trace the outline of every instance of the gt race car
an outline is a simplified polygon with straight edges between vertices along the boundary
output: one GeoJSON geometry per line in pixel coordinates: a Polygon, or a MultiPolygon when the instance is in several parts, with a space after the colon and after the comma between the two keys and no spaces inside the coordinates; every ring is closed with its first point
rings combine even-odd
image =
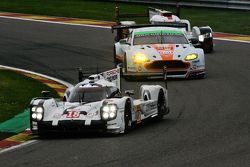
{"type": "Polygon", "coordinates": [[[132,125],[141,123],[144,119],[153,118],[161,119],[169,112],[168,101],[168,96],[167,89],[159,85],[142,85],[140,88],[140,99],[132,99],[133,90],[125,91],[126,96],[122,96],[119,83],[120,77],[120,68],[110,70],[99,74],[91,75],[86,79],[74,86],[68,88],[65,93],[63,101],[59,101],[51,97],[37,97],[32,100],[30,104],[30,123],[31,131],[39,135],[45,135],[50,132],[81,132],[98,131],[116,134],[128,132],[132,125]]]}
{"type": "Polygon", "coordinates": [[[205,65],[205,61],[203,49],[195,48],[189,41],[185,33],[185,25],[183,24],[168,23],[168,25],[139,25],[125,26],[123,25],[113,26],[112,29],[130,29],[130,33],[128,37],[117,42],[114,47],[114,60],[117,64],[121,62],[124,76],[134,77],[138,77],[155,78],[162,77],[162,68],[167,65],[167,76],[174,78],[204,78],[206,75],[205,65]],[[180,28],[172,28],[178,26],[180,28]]]}
{"type": "MultiPolygon", "coordinates": [[[[174,25],[178,25],[178,23],[182,24],[186,24],[186,30],[185,32],[188,39],[192,42],[194,46],[198,48],[202,48],[205,52],[209,53],[213,52],[214,47],[213,38],[213,32],[210,26],[203,26],[201,27],[195,26],[191,28],[191,25],[189,21],[185,19],[181,19],[170,11],[162,10],[154,8],[149,7],[147,13],[145,14],[120,14],[119,8],[117,6],[115,15],[116,19],[117,25],[135,25],[137,24],[133,21],[120,21],[120,18],[148,17],[148,22],[151,24],[160,24],[177,23],[174,25]]],[[[118,29],[116,38],[117,42],[121,39],[125,38],[129,34],[125,31],[119,31],[118,29]]]]}

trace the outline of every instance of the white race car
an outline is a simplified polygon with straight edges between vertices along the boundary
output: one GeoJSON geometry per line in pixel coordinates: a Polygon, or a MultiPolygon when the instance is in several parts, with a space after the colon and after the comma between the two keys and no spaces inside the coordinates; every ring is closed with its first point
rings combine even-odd
{"type": "MultiPolygon", "coordinates": [[[[170,11],[162,10],[154,8],[149,7],[147,13],[145,14],[120,14],[119,9],[117,6],[116,11],[115,17],[116,19],[117,25],[126,26],[131,25],[135,25],[137,24],[133,21],[120,21],[120,18],[127,18],[144,17],[148,17],[148,20],[150,24],[159,25],[157,24],[167,25],[172,27],[181,28],[183,29],[187,37],[193,45],[197,48],[201,48],[205,51],[203,52],[209,52],[207,53],[213,52],[214,45],[213,40],[213,32],[210,26],[203,26],[201,27],[195,26],[191,28],[191,24],[190,24],[189,20],[183,19],[181,19],[170,11]],[[185,25],[183,26],[179,27],[181,26],[179,25],[185,25]]],[[[127,31],[124,29],[121,31],[117,31],[116,41],[118,42],[120,39],[124,39],[125,38],[129,35],[129,31],[127,31]]]]}
{"type": "Polygon", "coordinates": [[[154,118],[162,119],[164,115],[169,112],[167,90],[163,87],[159,85],[142,85],[140,89],[140,94],[141,98],[136,100],[131,97],[133,91],[125,91],[126,95],[122,96],[119,88],[119,84],[114,84],[119,82],[120,74],[120,68],[115,69],[98,74],[92,75],[88,78],[74,86],[67,89],[63,101],[57,101],[56,99],[49,97],[39,97],[32,100],[30,104],[30,126],[33,133],[38,133],[38,135],[43,135],[49,132],[67,131],[71,132],[74,131],[78,132],[79,131],[85,132],[86,131],[100,131],[117,134],[122,133],[126,133],[134,123],[137,124],[146,119],[156,117],[154,118]]]}
{"type": "Polygon", "coordinates": [[[205,65],[205,61],[203,49],[195,48],[188,40],[184,30],[181,28],[164,27],[163,25],[136,25],[128,26],[120,25],[111,27],[114,29],[130,29],[130,34],[128,38],[122,39],[119,42],[115,43],[114,50],[114,59],[116,63],[123,63],[123,75],[129,77],[134,76],[151,78],[160,77],[162,76],[162,70],[163,66],[167,65],[167,73],[168,77],[189,78],[193,77],[198,78],[204,78],[206,75],[205,65]]]}
{"type": "Polygon", "coordinates": [[[185,19],[181,19],[177,16],[173,14],[173,13],[169,11],[152,8],[149,8],[149,15],[148,13],[150,23],[153,24],[175,23],[183,23],[187,25],[186,32],[187,36],[190,41],[196,39],[196,42],[193,43],[195,47],[198,47],[204,49],[204,51],[209,53],[213,51],[213,32],[210,26],[206,26],[200,27],[194,26],[191,30],[191,25],[189,21],[185,19]]]}

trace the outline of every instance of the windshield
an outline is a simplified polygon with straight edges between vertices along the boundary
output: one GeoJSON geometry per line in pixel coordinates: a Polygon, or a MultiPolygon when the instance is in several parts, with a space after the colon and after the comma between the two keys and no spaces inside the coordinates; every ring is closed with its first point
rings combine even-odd
{"type": "Polygon", "coordinates": [[[135,33],[134,38],[133,44],[136,45],[154,44],[187,44],[189,43],[185,36],[181,32],[177,31],[171,33],[170,31],[154,31],[150,32],[139,32],[135,33]]]}
{"type": "Polygon", "coordinates": [[[75,88],[72,93],[71,93],[68,101],[71,102],[87,102],[85,103],[100,101],[108,97],[109,95],[107,89],[102,87],[85,88],[77,87],[79,88],[75,88]]]}

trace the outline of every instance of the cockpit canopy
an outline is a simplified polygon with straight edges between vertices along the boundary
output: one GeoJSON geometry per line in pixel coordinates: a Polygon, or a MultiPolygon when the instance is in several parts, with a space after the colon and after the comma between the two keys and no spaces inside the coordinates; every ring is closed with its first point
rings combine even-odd
{"type": "Polygon", "coordinates": [[[75,87],[72,91],[69,96],[68,102],[87,102],[85,103],[100,101],[104,99],[117,97],[121,97],[121,93],[119,89],[116,87],[104,87],[97,85],[82,85],[75,87]]]}

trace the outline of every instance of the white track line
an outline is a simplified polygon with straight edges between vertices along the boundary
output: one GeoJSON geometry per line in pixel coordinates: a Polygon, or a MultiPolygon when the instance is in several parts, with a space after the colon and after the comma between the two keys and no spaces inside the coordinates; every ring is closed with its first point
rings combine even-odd
{"type": "Polygon", "coordinates": [[[72,23],[58,22],[52,21],[38,20],[23,18],[14,17],[4,16],[0,16],[0,18],[14,19],[16,20],[29,21],[40,22],[45,23],[58,24],[67,25],[80,26],[89,27],[100,28],[111,29],[111,27],[105,26],[92,25],[86,24],[80,24],[72,23]]]}
{"type": "MultiPolygon", "coordinates": [[[[60,22],[48,21],[42,20],[38,20],[23,18],[14,17],[6,16],[0,16],[0,18],[14,19],[16,20],[31,21],[37,22],[48,23],[54,24],[69,25],[78,26],[91,27],[98,28],[111,29],[111,27],[107,26],[99,26],[95,25],[83,24],[70,23],[60,22]]],[[[234,40],[232,39],[216,38],[213,39],[227,41],[235,42],[250,43],[249,41],[234,40]]],[[[230,34],[228,33],[221,33],[223,34],[230,34]]],[[[234,34],[236,35],[240,35],[240,34],[234,34]]],[[[245,36],[243,35],[241,35],[241,36],[245,36]]],[[[220,33],[222,32],[218,32],[220,33]]]]}
{"type": "Polygon", "coordinates": [[[36,144],[34,143],[38,142],[38,140],[28,140],[30,141],[26,141],[18,145],[13,146],[5,149],[0,150],[0,154],[1,154],[11,151],[18,149],[18,148],[33,144],[36,144]]]}
{"type": "Polygon", "coordinates": [[[216,40],[228,41],[233,42],[247,43],[250,43],[250,41],[244,41],[231,39],[217,38],[213,38],[216,40]]]}
{"type": "Polygon", "coordinates": [[[27,73],[36,75],[52,80],[57,82],[61,84],[67,86],[65,87],[69,87],[73,86],[73,85],[65,81],[63,81],[59,79],[46,75],[30,71],[18,68],[16,68],[8,66],[0,65],[0,68],[12,70],[19,71],[27,73]]]}

